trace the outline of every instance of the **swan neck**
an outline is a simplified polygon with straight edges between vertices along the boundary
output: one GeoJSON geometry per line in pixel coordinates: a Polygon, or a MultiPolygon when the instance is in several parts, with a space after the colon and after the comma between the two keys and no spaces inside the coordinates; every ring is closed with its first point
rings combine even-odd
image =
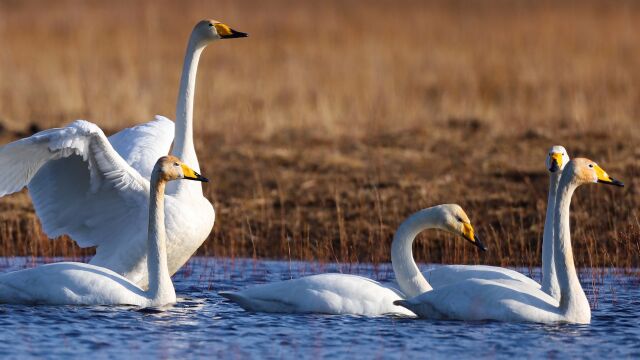
{"type": "MultiPolygon", "coordinates": [[[[193,113],[197,70],[200,57],[206,45],[201,43],[194,32],[190,37],[185,55],[178,96],[176,112],[175,137],[172,153],[197,172],[200,172],[199,165],[194,146],[193,131],[193,113]]],[[[202,194],[202,188],[200,182],[179,182],[175,185],[178,191],[188,189],[200,194],[202,194]]]]}
{"type": "Polygon", "coordinates": [[[556,199],[555,215],[556,221],[554,228],[555,245],[554,249],[558,254],[555,258],[555,263],[560,289],[560,312],[564,315],[570,317],[578,316],[582,312],[589,308],[588,301],[579,281],[575,267],[571,243],[570,224],[570,215],[569,217],[571,199],[574,192],[578,185],[574,183],[571,174],[567,174],[567,176],[563,176],[560,182],[556,199]]]}
{"type": "Polygon", "coordinates": [[[168,299],[175,298],[175,291],[170,276],[167,263],[166,242],[165,217],[164,210],[164,193],[166,184],[165,180],[159,178],[154,171],[151,181],[151,189],[149,209],[148,248],[147,262],[149,278],[149,296],[153,302],[164,303],[162,299],[168,299]]]}
{"type": "Polygon", "coordinates": [[[419,270],[417,265],[414,260],[412,252],[412,245],[415,238],[421,231],[432,228],[437,228],[434,210],[434,208],[428,208],[413,214],[400,225],[394,236],[391,248],[391,254],[392,264],[398,285],[407,298],[416,296],[432,289],[430,285],[419,270]]]}
{"type": "Polygon", "coordinates": [[[554,299],[559,300],[560,296],[560,292],[555,265],[554,240],[555,208],[556,198],[561,172],[558,171],[550,174],[550,181],[544,228],[542,250],[542,290],[553,297],[554,299]]]}

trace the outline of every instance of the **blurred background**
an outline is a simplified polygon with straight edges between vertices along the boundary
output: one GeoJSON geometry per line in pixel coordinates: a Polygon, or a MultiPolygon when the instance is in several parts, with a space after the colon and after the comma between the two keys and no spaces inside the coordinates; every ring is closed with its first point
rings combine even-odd
{"type": "MultiPolygon", "coordinates": [[[[250,35],[245,39],[215,42],[204,51],[199,67],[195,108],[196,141],[203,174],[213,180],[205,189],[217,212],[216,227],[198,254],[214,256],[290,258],[352,263],[389,261],[389,246],[396,226],[413,211],[441,203],[459,203],[467,212],[490,251],[482,254],[465,242],[434,230],[421,235],[414,248],[417,261],[539,266],[548,182],[544,161],[550,145],[564,144],[572,157],[587,156],[628,185],[623,189],[587,185],[576,193],[572,215],[576,262],[582,266],[640,267],[640,193],[640,2],[631,1],[358,1],[354,0],[186,1],[36,1],[0,0],[0,139],[3,144],[46,128],[63,126],[78,118],[93,121],[108,134],[152,119],[156,113],[173,118],[186,41],[195,22],[212,17],[250,35]]],[[[41,231],[26,191],[0,199],[0,255],[90,256],[92,249],[78,249],[68,238],[50,242],[41,231]]]]}

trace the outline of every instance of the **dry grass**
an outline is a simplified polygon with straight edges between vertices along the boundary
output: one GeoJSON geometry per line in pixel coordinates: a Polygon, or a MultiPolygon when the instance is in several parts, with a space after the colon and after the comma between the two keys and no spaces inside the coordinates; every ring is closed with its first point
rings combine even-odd
{"type": "MultiPolygon", "coordinates": [[[[86,118],[111,131],[148,120],[156,113],[172,116],[186,39],[193,24],[202,17],[214,17],[251,34],[248,39],[214,43],[204,54],[200,67],[195,115],[202,172],[214,180],[206,189],[218,212],[214,231],[199,253],[207,255],[315,259],[344,262],[387,261],[392,232],[407,214],[438,203],[457,202],[466,209],[491,251],[481,255],[466,243],[434,231],[424,235],[414,248],[419,261],[538,266],[548,178],[543,166],[547,148],[556,143],[565,145],[573,156],[589,156],[629,185],[621,190],[592,185],[579,191],[574,201],[574,235],[577,261],[579,265],[637,267],[640,261],[640,179],[640,4],[636,2],[578,1],[464,1],[442,2],[406,1],[108,1],[0,1],[0,119],[4,130],[0,136],[4,143],[35,129],[63,125],[77,118],[86,118]]],[[[41,232],[26,193],[0,199],[0,255],[87,255],[67,241],[49,242],[41,232]]]]}

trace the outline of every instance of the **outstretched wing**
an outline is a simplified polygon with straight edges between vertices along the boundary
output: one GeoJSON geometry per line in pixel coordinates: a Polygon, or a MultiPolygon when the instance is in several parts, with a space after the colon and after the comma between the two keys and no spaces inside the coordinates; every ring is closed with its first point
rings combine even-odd
{"type": "Polygon", "coordinates": [[[81,247],[98,246],[112,239],[122,240],[124,235],[140,233],[140,224],[145,224],[149,186],[149,182],[127,163],[115,150],[99,127],[89,122],[78,120],[66,127],[47,130],[6,145],[0,149],[0,168],[5,169],[7,176],[0,177],[0,195],[12,193],[28,185],[36,212],[47,235],[52,238],[68,233],[81,247]]]}
{"type": "Polygon", "coordinates": [[[168,154],[174,138],[174,123],[169,119],[160,115],[156,115],[154,120],[144,124],[122,130],[108,138],[113,147],[126,163],[136,170],[144,178],[149,179],[153,168],[158,158],[168,154]]]}

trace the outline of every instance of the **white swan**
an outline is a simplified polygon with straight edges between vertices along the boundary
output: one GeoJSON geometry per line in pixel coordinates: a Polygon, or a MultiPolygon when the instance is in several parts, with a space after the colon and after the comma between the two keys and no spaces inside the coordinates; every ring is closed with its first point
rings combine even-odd
{"type": "Polygon", "coordinates": [[[148,232],[142,231],[138,223],[138,231],[143,234],[148,233],[146,246],[149,254],[147,264],[150,279],[148,292],[143,290],[130,281],[109,269],[84,263],[64,262],[45,265],[36,268],[23,270],[0,275],[0,303],[21,304],[81,305],[119,305],[160,306],[176,302],[176,296],[167,265],[166,240],[164,208],[164,196],[165,186],[168,181],[179,179],[188,179],[202,181],[208,181],[173,156],[166,156],[159,159],[152,172],[151,179],[148,232]]]}
{"type": "Polygon", "coordinates": [[[559,293],[553,258],[553,227],[554,219],[553,215],[557,188],[562,170],[569,160],[568,153],[564,147],[557,145],[551,147],[546,158],[546,166],[550,174],[550,181],[546,214],[543,237],[542,264],[542,286],[524,274],[510,269],[495,266],[479,265],[445,265],[424,272],[423,274],[431,286],[435,289],[468,279],[476,279],[518,281],[531,286],[540,287],[547,293],[558,299],[559,293]]]}
{"type": "MultiPolygon", "coordinates": [[[[390,314],[414,316],[412,311],[393,305],[393,301],[404,298],[403,294],[390,286],[386,286],[365,277],[341,274],[319,274],[286,281],[253,286],[238,292],[220,292],[221,295],[237,303],[246,310],[264,312],[301,313],[346,314],[374,316],[390,314]]],[[[392,261],[397,280],[401,283],[416,281],[428,285],[421,276],[412,256],[411,246],[416,235],[423,230],[432,228],[444,230],[461,236],[480,248],[484,247],[474,234],[474,231],[466,214],[457,204],[447,204],[424,209],[412,215],[401,224],[394,237],[392,245],[392,261]]]]}
{"type": "Polygon", "coordinates": [[[555,264],[560,290],[560,298],[559,302],[540,289],[518,282],[505,282],[477,279],[471,279],[452,284],[439,289],[425,292],[413,298],[405,300],[397,300],[395,304],[404,306],[422,317],[438,319],[477,320],[492,320],[516,322],[523,321],[545,323],[565,322],[572,323],[590,323],[590,307],[575,270],[570,235],[570,223],[569,214],[571,198],[576,188],[583,184],[596,182],[622,186],[621,182],[613,179],[593,161],[579,157],[569,162],[565,168],[560,180],[554,213],[556,220],[554,227],[554,250],[559,254],[555,257],[555,264]]]}
{"type": "MultiPolygon", "coordinates": [[[[0,149],[0,166],[8,171],[0,179],[0,196],[15,192],[27,185],[44,231],[51,238],[67,234],[82,247],[97,246],[96,255],[89,263],[114,270],[140,286],[146,287],[147,281],[145,236],[139,229],[139,224],[146,222],[148,201],[149,176],[157,158],[168,153],[174,136],[172,121],[157,116],[154,121],[119,132],[107,139],[98,126],[84,121],[76,121],[64,128],[47,130],[9,144],[0,149]]],[[[215,215],[214,209],[202,193],[201,184],[170,184],[166,198],[168,265],[171,274],[175,273],[191,256],[208,236],[213,226],[215,215]]],[[[197,65],[201,52],[213,40],[247,36],[215,21],[205,20],[198,23],[193,30],[188,43],[177,105],[176,135],[172,153],[200,171],[193,143],[193,106],[197,65]]]]}

